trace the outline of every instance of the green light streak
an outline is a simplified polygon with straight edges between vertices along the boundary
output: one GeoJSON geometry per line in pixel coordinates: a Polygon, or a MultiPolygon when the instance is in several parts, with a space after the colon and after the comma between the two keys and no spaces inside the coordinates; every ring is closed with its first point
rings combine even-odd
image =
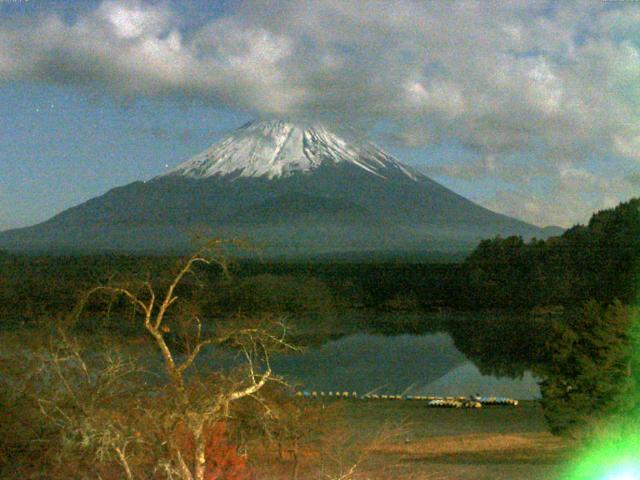
{"type": "Polygon", "coordinates": [[[567,471],[560,478],[568,480],[640,480],[640,436],[636,434],[622,439],[611,440],[611,439],[604,440],[584,454],[578,461],[571,465],[567,471]]]}

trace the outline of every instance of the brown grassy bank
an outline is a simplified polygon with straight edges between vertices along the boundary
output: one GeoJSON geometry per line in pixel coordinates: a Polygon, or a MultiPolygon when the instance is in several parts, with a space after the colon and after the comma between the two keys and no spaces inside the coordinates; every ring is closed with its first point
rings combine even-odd
{"type": "MultiPolygon", "coordinates": [[[[524,402],[518,407],[491,407],[480,410],[459,410],[427,408],[424,403],[395,401],[381,402],[344,401],[343,415],[335,426],[328,425],[328,440],[333,439],[333,452],[328,456],[312,447],[305,450],[300,459],[300,479],[341,478],[337,473],[334,477],[324,475],[322,462],[332,461],[335,472],[340,469],[344,479],[489,480],[553,480],[570,452],[570,445],[546,432],[541,410],[537,402],[524,402]]],[[[290,457],[280,461],[268,460],[266,454],[262,461],[256,457],[254,464],[257,477],[263,479],[291,479],[293,461],[290,457]]],[[[338,421],[334,415],[327,422],[338,421]]]]}

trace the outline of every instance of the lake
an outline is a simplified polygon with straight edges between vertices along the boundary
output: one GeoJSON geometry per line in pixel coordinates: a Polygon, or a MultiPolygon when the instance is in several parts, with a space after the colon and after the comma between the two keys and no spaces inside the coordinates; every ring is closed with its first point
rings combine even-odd
{"type": "MultiPolygon", "coordinates": [[[[307,318],[297,319],[304,328],[295,343],[314,343],[298,353],[272,354],[271,361],[274,371],[300,390],[389,394],[452,396],[478,394],[486,396],[504,396],[527,400],[540,398],[538,379],[531,373],[543,348],[544,340],[549,334],[549,321],[524,317],[473,314],[441,315],[414,313],[385,313],[366,311],[358,311],[325,318],[307,318]]],[[[225,349],[213,348],[204,350],[196,363],[201,367],[215,368],[240,364],[244,358],[236,352],[225,349]]]]}
{"type": "Polygon", "coordinates": [[[416,395],[431,395],[454,396],[475,394],[505,396],[521,399],[534,399],[540,396],[537,380],[528,370],[522,372],[520,378],[511,378],[485,374],[455,346],[453,338],[447,332],[425,334],[404,334],[392,336],[366,333],[358,333],[329,341],[318,347],[309,347],[300,354],[277,356],[273,359],[273,370],[301,389],[323,391],[354,391],[361,395],[368,392],[416,395]]]}

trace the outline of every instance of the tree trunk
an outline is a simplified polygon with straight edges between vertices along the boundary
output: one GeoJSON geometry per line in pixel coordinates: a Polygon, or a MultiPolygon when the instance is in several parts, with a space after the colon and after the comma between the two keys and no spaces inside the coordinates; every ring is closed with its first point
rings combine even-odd
{"type": "Polygon", "coordinates": [[[292,452],[294,462],[292,476],[292,480],[296,480],[298,479],[299,471],[299,465],[298,448],[298,444],[295,440],[292,452]]]}
{"type": "Polygon", "coordinates": [[[202,431],[200,431],[195,438],[196,445],[195,446],[195,471],[194,480],[204,480],[204,477],[206,469],[205,441],[205,439],[202,434],[202,431]]]}

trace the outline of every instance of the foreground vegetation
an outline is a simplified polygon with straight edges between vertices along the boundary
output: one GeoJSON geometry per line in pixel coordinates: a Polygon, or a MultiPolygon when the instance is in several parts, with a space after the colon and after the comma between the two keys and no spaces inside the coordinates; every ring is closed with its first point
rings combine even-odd
{"type": "MultiPolygon", "coordinates": [[[[223,247],[228,243],[216,239],[176,266],[171,274],[155,284],[150,278],[108,281],[85,292],[70,315],[48,329],[7,331],[2,343],[3,374],[0,401],[2,408],[0,466],[3,475],[14,478],[178,479],[182,480],[247,479],[254,477],[248,459],[293,456],[291,478],[298,478],[304,449],[309,443],[335,445],[324,441],[323,423],[319,421],[320,409],[295,400],[290,388],[272,371],[269,358],[273,351],[296,350],[286,339],[286,326],[276,315],[235,316],[214,324],[201,321],[199,306],[187,296],[205,285],[198,282],[199,266],[217,264],[224,274],[228,271],[223,247]],[[133,330],[137,324],[138,335],[119,337],[107,332],[87,334],[82,321],[96,309],[119,301],[130,305],[133,330]],[[237,351],[241,360],[234,368],[198,362],[201,352],[212,347],[237,351]],[[187,278],[196,280],[183,300],[180,288],[187,278]]],[[[314,464],[321,478],[345,478],[343,469],[352,477],[359,463],[349,459],[349,450],[342,445],[339,456],[322,454],[314,464]]],[[[322,417],[331,417],[330,409],[322,408],[322,417]]]]}
{"type": "MultiPolygon", "coordinates": [[[[259,398],[247,397],[234,403],[223,426],[219,422],[210,434],[207,449],[207,478],[332,479],[441,478],[446,479],[521,478],[547,478],[567,456],[567,444],[553,439],[546,431],[540,406],[528,401],[517,408],[492,407],[477,411],[428,409],[420,402],[368,402],[345,400],[322,402],[296,399],[279,383],[270,383],[260,391],[259,398]]],[[[23,378],[27,371],[32,382],[2,389],[1,450],[4,456],[0,475],[4,478],[127,478],[113,446],[123,442],[133,478],[171,478],[168,471],[157,468],[156,462],[165,457],[161,438],[173,437],[186,457],[193,453],[193,443],[181,426],[174,430],[156,416],[171,405],[159,405],[171,393],[164,380],[148,376],[150,371],[161,372],[161,358],[149,343],[145,346],[134,338],[118,339],[77,334],[68,350],[54,349],[62,355],[78,350],[91,372],[98,374],[90,383],[85,380],[81,365],[65,355],[52,359],[49,355],[48,334],[19,331],[2,336],[3,381],[23,378]],[[82,410],[78,410],[62,384],[42,382],[42,375],[57,377],[56,365],[64,367],[63,374],[72,384],[82,410]],[[50,410],[57,405],[68,419],[50,410]],[[129,380],[135,380],[136,388],[125,388],[129,380]],[[114,382],[115,372],[123,376],[114,382]],[[109,352],[110,358],[96,353],[109,352]]]]}

